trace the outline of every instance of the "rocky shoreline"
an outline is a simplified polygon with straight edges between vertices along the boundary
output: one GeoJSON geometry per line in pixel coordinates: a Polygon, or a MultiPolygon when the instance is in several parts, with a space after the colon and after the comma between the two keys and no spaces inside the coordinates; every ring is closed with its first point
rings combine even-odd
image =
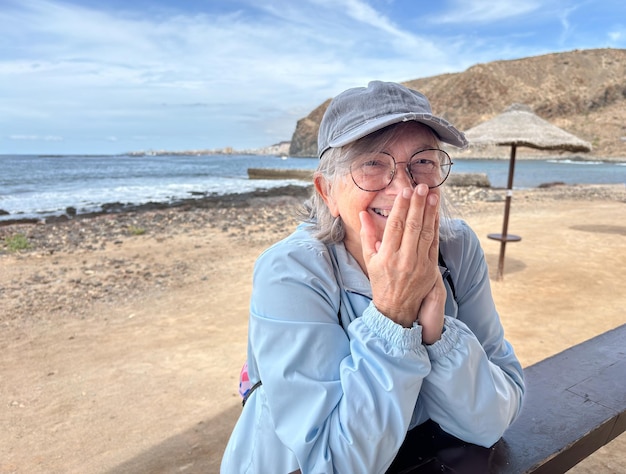
{"type": "MultiPolygon", "coordinates": [[[[297,213],[311,188],[294,187],[237,195],[195,199],[169,206],[141,206],[98,215],[83,215],[39,223],[6,223],[0,227],[0,296],[4,302],[0,323],[12,325],[27,321],[50,320],[56,317],[79,317],[89,313],[90,306],[97,303],[116,304],[183,284],[191,279],[202,278],[199,262],[182,260],[170,263],[168,259],[149,258],[150,244],[162,252],[174,237],[198,235],[208,239],[217,232],[233,240],[233,246],[252,244],[266,246],[288,234],[298,222],[297,213]],[[26,243],[26,248],[15,251],[9,249],[10,238],[21,235],[26,243]],[[117,256],[115,249],[138,247],[134,255],[117,256]],[[38,271],[36,266],[43,259],[54,261],[45,271],[38,271]]],[[[516,191],[512,209],[541,205],[558,206],[559,201],[570,200],[626,202],[626,188],[622,185],[553,186],[516,191]]],[[[465,215],[484,212],[502,212],[505,190],[473,186],[449,186],[445,192],[455,214],[465,215]]]]}
{"type": "Polygon", "coordinates": [[[259,189],[249,192],[223,195],[199,193],[192,198],[182,199],[169,202],[151,202],[140,204],[113,202],[103,204],[100,211],[80,213],[73,207],[67,208],[65,212],[58,215],[44,216],[37,218],[17,217],[0,221],[0,227],[18,224],[49,224],[63,222],[78,219],[86,219],[105,215],[109,215],[160,210],[178,208],[185,210],[193,208],[243,207],[250,199],[261,198],[269,198],[279,196],[291,196],[304,199],[311,193],[311,186],[288,185],[267,189],[259,189]]]}
{"type": "MultiPolygon", "coordinates": [[[[223,195],[181,200],[171,203],[149,203],[140,205],[113,203],[103,206],[102,212],[58,216],[41,219],[15,219],[0,222],[0,255],[7,253],[6,238],[17,233],[23,233],[32,245],[22,253],[26,254],[39,251],[54,253],[63,250],[95,250],[124,236],[148,233],[163,234],[185,226],[219,228],[226,230],[232,227],[242,229],[252,224],[261,225],[284,219],[287,213],[291,215],[311,193],[311,187],[289,185],[281,187],[238,194],[223,195]],[[268,221],[262,221],[270,215],[274,216],[268,221]],[[277,205],[287,203],[287,207],[277,205]]],[[[565,185],[559,182],[546,184],[538,188],[514,190],[514,205],[530,202],[557,200],[606,200],[626,202],[626,186],[622,184],[598,185],[565,185]]],[[[472,204],[479,209],[483,203],[504,202],[506,190],[482,186],[446,186],[446,197],[453,207],[463,212],[472,212],[472,204]]]]}

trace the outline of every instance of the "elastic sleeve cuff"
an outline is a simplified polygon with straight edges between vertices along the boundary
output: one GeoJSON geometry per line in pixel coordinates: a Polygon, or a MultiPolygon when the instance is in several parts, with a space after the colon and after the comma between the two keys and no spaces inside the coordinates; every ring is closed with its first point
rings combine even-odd
{"type": "Polygon", "coordinates": [[[446,316],[444,318],[444,331],[443,331],[440,339],[433,344],[425,346],[427,350],[430,360],[435,360],[446,355],[457,346],[461,335],[458,327],[452,322],[453,318],[446,316]]]}
{"type": "Polygon", "coordinates": [[[404,350],[415,350],[421,348],[422,334],[422,328],[416,323],[410,328],[405,328],[401,325],[396,323],[378,311],[374,304],[371,302],[364,312],[361,318],[365,324],[373,332],[393,345],[404,350]]]}

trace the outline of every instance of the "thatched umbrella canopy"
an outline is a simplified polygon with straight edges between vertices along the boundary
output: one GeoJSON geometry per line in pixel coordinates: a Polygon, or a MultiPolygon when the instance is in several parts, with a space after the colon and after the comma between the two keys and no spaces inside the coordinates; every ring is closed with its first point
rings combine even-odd
{"type": "Polygon", "coordinates": [[[498,278],[502,280],[506,242],[522,240],[519,236],[508,234],[508,222],[512,195],[516,148],[522,146],[543,150],[559,150],[573,152],[591,152],[591,144],[555,126],[535,115],[529,107],[521,104],[513,104],[498,116],[466,131],[465,134],[471,146],[491,145],[504,146],[511,146],[505,210],[502,234],[488,234],[489,238],[500,241],[500,254],[498,268],[498,278]]]}
{"type": "Polygon", "coordinates": [[[514,103],[501,114],[466,131],[465,135],[471,145],[523,146],[543,150],[557,150],[573,152],[591,152],[591,144],[555,126],[533,113],[529,106],[514,103]]]}

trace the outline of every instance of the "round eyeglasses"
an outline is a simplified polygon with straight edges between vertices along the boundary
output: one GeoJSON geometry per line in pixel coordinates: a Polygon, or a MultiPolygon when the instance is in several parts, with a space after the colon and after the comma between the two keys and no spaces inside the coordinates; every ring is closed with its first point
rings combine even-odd
{"type": "Polygon", "coordinates": [[[412,156],[408,162],[397,162],[393,156],[384,152],[361,155],[351,164],[350,171],[352,179],[356,186],[367,192],[375,192],[383,190],[390,185],[396,174],[399,164],[406,164],[405,169],[415,186],[419,184],[426,184],[430,189],[435,188],[443,184],[449,175],[452,164],[451,158],[445,151],[433,148],[419,151],[412,156]]]}

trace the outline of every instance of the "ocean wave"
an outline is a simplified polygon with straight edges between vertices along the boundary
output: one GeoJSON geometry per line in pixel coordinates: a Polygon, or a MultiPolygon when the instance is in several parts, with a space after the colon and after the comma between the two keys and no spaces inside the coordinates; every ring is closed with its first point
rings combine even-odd
{"type": "Polygon", "coordinates": [[[563,159],[565,160],[553,159],[549,159],[551,160],[546,160],[547,162],[552,163],[560,164],[575,165],[601,165],[608,164],[608,163],[604,161],[579,160],[563,159]]]}
{"type": "Polygon", "coordinates": [[[78,214],[101,212],[104,207],[111,204],[132,205],[137,206],[152,203],[162,203],[171,204],[188,199],[199,199],[209,196],[244,194],[259,190],[284,187],[290,185],[305,186],[309,183],[296,180],[251,180],[237,178],[229,179],[222,178],[209,180],[201,185],[197,183],[172,183],[160,185],[139,185],[107,186],[96,189],[75,189],[64,191],[58,190],[34,193],[27,196],[20,194],[3,196],[0,209],[9,214],[0,214],[0,221],[18,218],[43,218],[65,214],[69,208],[75,209],[78,214]]]}

